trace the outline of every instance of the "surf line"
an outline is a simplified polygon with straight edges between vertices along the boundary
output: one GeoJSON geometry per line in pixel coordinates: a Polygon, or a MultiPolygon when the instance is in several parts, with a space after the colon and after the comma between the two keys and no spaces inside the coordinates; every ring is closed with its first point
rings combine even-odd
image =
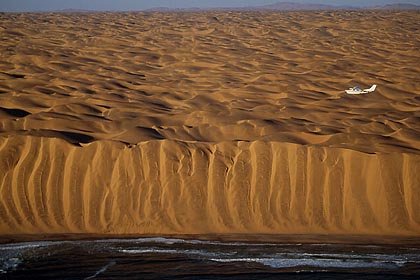
{"type": "Polygon", "coordinates": [[[116,264],[116,262],[115,261],[111,261],[111,262],[104,266],[95,273],[94,275],[84,278],[84,280],[87,280],[95,278],[95,277],[104,272],[110,267],[116,264]]]}

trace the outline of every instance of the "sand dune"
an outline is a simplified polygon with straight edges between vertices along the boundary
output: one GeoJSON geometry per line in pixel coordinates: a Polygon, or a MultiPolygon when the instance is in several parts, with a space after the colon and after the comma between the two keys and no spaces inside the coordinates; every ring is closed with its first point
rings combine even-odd
{"type": "Polygon", "coordinates": [[[97,141],[81,148],[55,138],[16,136],[1,141],[2,174],[1,205],[1,229],[3,233],[32,233],[37,232],[60,233],[124,233],[137,234],[164,233],[168,234],[181,233],[295,233],[412,234],[420,231],[420,206],[417,199],[420,195],[418,170],[420,159],[416,154],[380,154],[370,155],[347,149],[306,146],[277,142],[255,141],[251,142],[189,143],[170,140],[160,140],[144,141],[133,147],[129,148],[123,144],[110,141],[97,141]]]}
{"type": "Polygon", "coordinates": [[[40,233],[183,234],[193,233],[360,234],[420,235],[420,136],[419,23],[417,12],[342,12],[259,12],[0,14],[0,234],[40,233]],[[344,95],[344,89],[356,85],[367,87],[374,83],[379,85],[374,93],[357,96],[344,95]]]}

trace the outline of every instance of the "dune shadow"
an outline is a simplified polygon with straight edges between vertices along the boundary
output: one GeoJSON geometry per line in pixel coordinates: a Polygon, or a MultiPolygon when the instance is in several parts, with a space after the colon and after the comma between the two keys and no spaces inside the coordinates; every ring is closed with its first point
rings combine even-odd
{"type": "Polygon", "coordinates": [[[0,107],[0,111],[2,111],[7,114],[13,117],[20,118],[27,117],[25,116],[32,114],[29,112],[24,110],[18,109],[13,109],[0,107]]]}
{"type": "Polygon", "coordinates": [[[78,133],[66,131],[56,131],[67,139],[64,139],[74,144],[85,143],[90,143],[96,140],[97,139],[93,137],[85,134],[78,133]]]}

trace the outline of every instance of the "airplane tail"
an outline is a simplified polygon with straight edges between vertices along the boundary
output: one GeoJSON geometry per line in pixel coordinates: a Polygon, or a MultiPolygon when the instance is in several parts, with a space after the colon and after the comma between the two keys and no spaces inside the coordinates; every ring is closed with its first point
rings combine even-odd
{"type": "Polygon", "coordinates": [[[376,88],[376,84],[372,85],[372,87],[368,89],[364,90],[368,92],[373,92],[376,88]]]}

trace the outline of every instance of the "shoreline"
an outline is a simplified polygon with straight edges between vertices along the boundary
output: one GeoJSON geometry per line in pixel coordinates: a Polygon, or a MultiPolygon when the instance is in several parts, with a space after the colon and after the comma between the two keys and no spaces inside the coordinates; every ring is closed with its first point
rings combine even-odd
{"type": "Polygon", "coordinates": [[[25,242],[60,241],[79,241],[125,239],[156,238],[178,239],[189,240],[211,241],[224,242],[243,242],[283,244],[325,244],[348,245],[364,245],[398,247],[411,247],[420,248],[420,237],[416,236],[373,235],[351,235],[343,234],[339,235],[335,234],[277,234],[190,234],[160,235],[156,234],[146,235],[134,235],[104,234],[87,234],[83,233],[79,234],[64,234],[29,234],[7,235],[0,235],[0,244],[9,244],[25,242]]]}

